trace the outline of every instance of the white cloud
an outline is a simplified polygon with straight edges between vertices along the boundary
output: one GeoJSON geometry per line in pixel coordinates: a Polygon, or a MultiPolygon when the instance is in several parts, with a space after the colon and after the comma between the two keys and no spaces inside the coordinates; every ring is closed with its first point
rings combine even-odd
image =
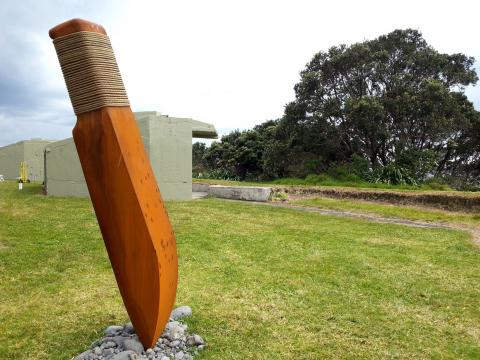
{"type": "MultiPolygon", "coordinates": [[[[132,105],[133,110],[157,110],[173,116],[185,116],[212,123],[223,129],[248,128],[265,120],[281,117],[285,104],[294,98],[293,86],[299,79],[299,73],[315,53],[341,43],[351,43],[374,38],[398,28],[412,27],[421,30],[426,40],[439,51],[451,53],[460,52],[480,58],[480,45],[477,40],[477,15],[480,9],[477,1],[447,1],[425,2],[409,0],[395,3],[384,1],[248,1],[237,2],[193,1],[131,1],[103,2],[99,10],[95,1],[81,1],[67,4],[59,1],[27,2],[32,6],[14,5],[0,15],[0,44],[8,56],[23,57],[23,62],[10,68],[20,80],[32,74],[30,83],[35,89],[34,95],[50,108],[33,107],[32,112],[42,111],[59,112],[52,119],[48,128],[52,130],[51,138],[63,132],[54,119],[66,115],[64,104],[69,101],[51,42],[47,35],[48,28],[71,17],[83,17],[103,24],[111,38],[132,105]],[[3,34],[20,34],[23,30],[22,37],[28,38],[20,47],[6,40],[3,34]]],[[[22,138],[0,137],[0,145],[34,136],[26,128],[22,138]]],[[[480,93],[476,87],[467,90],[469,98],[480,107],[480,93]]],[[[41,119],[50,122],[43,114],[41,119]]],[[[6,60],[0,57],[0,65],[6,60]]]]}

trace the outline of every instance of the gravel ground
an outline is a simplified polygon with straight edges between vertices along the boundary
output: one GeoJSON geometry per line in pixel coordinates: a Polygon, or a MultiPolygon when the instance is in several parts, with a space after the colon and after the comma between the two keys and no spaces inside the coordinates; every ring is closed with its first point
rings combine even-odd
{"type": "Polygon", "coordinates": [[[195,355],[205,347],[205,342],[199,335],[188,332],[188,326],[180,320],[186,317],[191,316],[192,312],[191,308],[187,306],[183,306],[173,310],[170,320],[167,324],[163,333],[153,348],[149,349],[145,349],[139,340],[131,323],[122,326],[114,325],[107,327],[104,337],[94,342],[89,349],[73,358],[73,360],[125,360],[146,359],[169,360],[173,359],[178,360],[192,360],[195,355]]]}

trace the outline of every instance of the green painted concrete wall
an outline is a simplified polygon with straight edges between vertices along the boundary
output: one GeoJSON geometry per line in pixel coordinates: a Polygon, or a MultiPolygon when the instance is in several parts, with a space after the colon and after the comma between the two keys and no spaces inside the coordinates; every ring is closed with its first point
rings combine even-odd
{"type": "MultiPolygon", "coordinates": [[[[177,122],[172,118],[158,118],[146,117],[146,124],[148,127],[149,138],[147,147],[151,164],[161,192],[164,199],[169,200],[186,200],[191,199],[192,187],[192,129],[187,123],[177,122]]],[[[142,123],[142,118],[139,118],[139,122],[142,123]]]]}
{"type": "Polygon", "coordinates": [[[7,179],[11,180],[16,179],[19,175],[19,166],[21,161],[24,161],[24,145],[22,141],[17,143],[13,144],[0,148],[0,174],[4,176],[6,180],[7,179]]]}
{"type": "Polygon", "coordinates": [[[88,197],[89,195],[83,173],[74,143],[72,137],[64,140],[50,144],[46,146],[46,184],[47,194],[57,196],[65,196],[88,197]]]}
{"type": "Polygon", "coordinates": [[[45,147],[53,141],[37,140],[30,140],[24,142],[24,160],[27,164],[28,180],[36,182],[44,182],[44,153],[45,147]]]}
{"type": "Polygon", "coordinates": [[[52,142],[52,141],[38,139],[33,139],[19,142],[0,148],[0,174],[4,176],[7,179],[13,180],[19,178],[19,172],[20,162],[25,161],[27,165],[27,173],[29,181],[39,182],[43,182],[44,178],[44,150],[46,145],[52,142]]]}

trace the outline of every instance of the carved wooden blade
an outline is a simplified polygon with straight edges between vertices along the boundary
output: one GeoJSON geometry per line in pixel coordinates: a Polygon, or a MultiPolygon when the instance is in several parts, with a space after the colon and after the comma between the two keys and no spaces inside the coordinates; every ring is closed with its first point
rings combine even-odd
{"type": "MultiPolygon", "coordinates": [[[[156,342],[168,320],[175,301],[178,273],[178,269],[175,237],[165,208],[133,114],[129,106],[107,106],[77,115],[77,122],[73,132],[73,136],[91,198],[106,247],[125,306],[136,331],[145,347],[152,347],[156,342]]],[[[54,39],[77,32],[94,32],[105,34],[105,30],[101,26],[82,20],[75,19],[59,25],[50,31],[50,36],[54,39]]],[[[96,59],[85,59],[87,63],[96,59]]]]}

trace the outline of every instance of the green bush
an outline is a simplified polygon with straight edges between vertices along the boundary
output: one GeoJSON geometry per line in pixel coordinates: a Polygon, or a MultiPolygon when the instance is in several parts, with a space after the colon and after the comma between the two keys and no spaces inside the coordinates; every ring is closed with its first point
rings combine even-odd
{"type": "Polygon", "coordinates": [[[219,168],[221,169],[214,169],[200,174],[199,173],[197,178],[202,179],[214,179],[223,180],[238,181],[242,180],[237,176],[236,176],[227,170],[225,169],[219,168]]]}
{"type": "Polygon", "coordinates": [[[425,186],[433,190],[446,191],[451,191],[453,190],[449,184],[444,183],[441,179],[433,178],[429,180],[428,179],[425,183],[425,186]]]}
{"type": "Polygon", "coordinates": [[[397,185],[411,185],[418,186],[417,182],[413,176],[412,177],[409,171],[393,163],[391,163],[385,166],[380,167],[372,171],[370,181],[377,183],[383,183],[397,185]]]}
{"type": "Polygon", "coordinates": [[[398,153],[396,156],[395,162],[396,166],[405,170],[413,177],[419,182],[424,182],[428,178],[429,174],[434,173],[438,165],[438,161],[439,153],[431,149],[424,150],[412,149],[407,149],[409,150],[404,150],[398,153]]]}

